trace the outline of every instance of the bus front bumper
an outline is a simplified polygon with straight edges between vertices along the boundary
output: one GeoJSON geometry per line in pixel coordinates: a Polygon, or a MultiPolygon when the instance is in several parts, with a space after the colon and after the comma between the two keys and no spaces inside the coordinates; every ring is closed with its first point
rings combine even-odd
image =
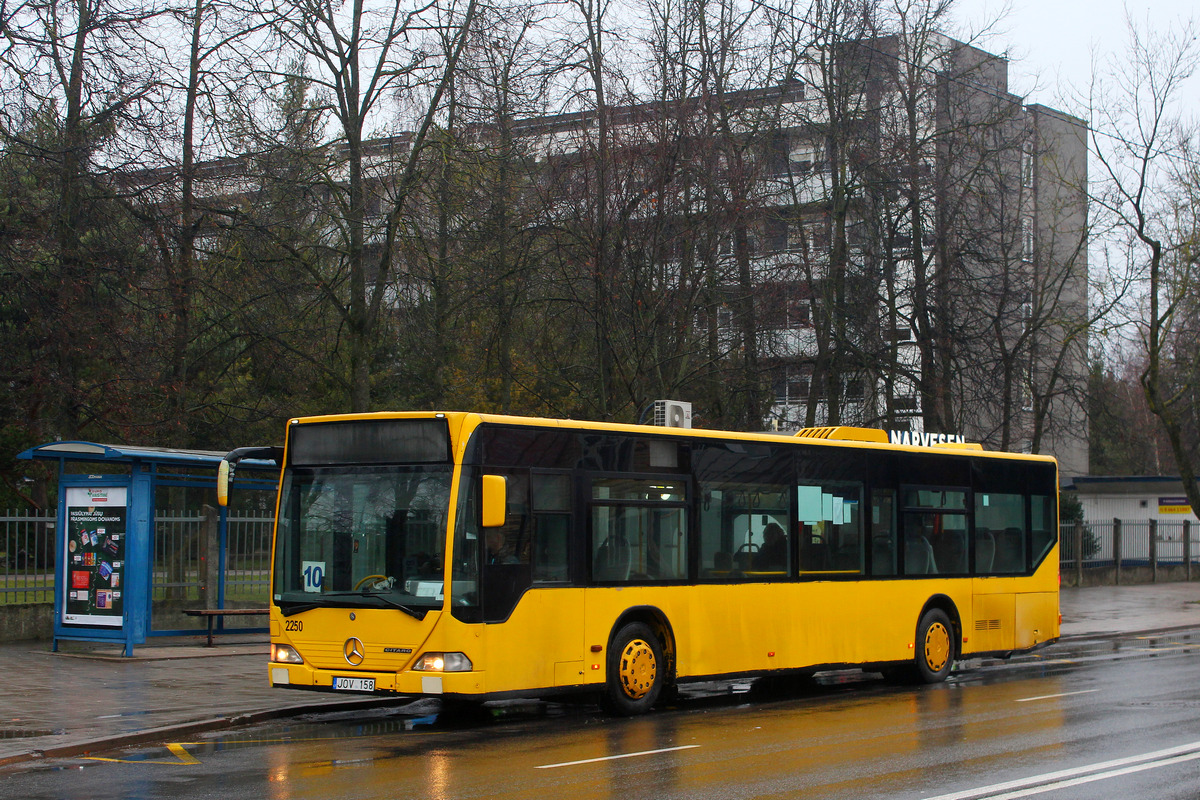
{"type": "Polygon", "coordinates": [[[408,670],[400,673],[350,670],[329,670],[312,668],[306,665],[271,663],[269,669],[269,680],[274,687],[304,689],[352,694],[372,694],[391,693],[407,695],[479,695],[485,690],[481,672],[433,672],[408,670]]]}

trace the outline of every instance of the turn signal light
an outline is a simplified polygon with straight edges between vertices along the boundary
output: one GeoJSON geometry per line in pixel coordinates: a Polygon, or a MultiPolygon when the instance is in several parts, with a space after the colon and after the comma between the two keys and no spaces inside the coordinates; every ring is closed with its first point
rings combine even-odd
{"type": "Polygon", "coordinates": [[[471,671],[473,667],[472,662],[464,653],[458,652],[428,652],[418,658],[412,669],[418,671],[453,672],[471,671]]]}
{"type": "Polygon", "coordinates": [[[288,645],[278,644],[272,646],[272,661],[279,663],[302,664],[303,660],[301,656],[296,649],[288,645]]]}

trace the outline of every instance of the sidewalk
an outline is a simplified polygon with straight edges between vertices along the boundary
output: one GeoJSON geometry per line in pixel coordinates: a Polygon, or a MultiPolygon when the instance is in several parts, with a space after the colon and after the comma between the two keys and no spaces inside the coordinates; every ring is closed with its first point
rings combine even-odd
{"type": "Polygon", "coordinates": [[[1185,627],[1200,627],[1200,583],[1165,583],[1122,586],[1104,586],[1061,589],[1060,607],[1063,618],[1061,636],[1063,640],[1108,637],[1185,627]]]}
{"type": "Polygon", "coordinates": [[[223,636],[211,648],[204,646],[204,635],[150,641],[135,648],[133,658],[122,657],[120,648],[69,642],[57,653],[51,652],[49,642],[0,643],[0,770],[4,765],[44,757],[64,757],[151,741],[173,741],[202,732],[336,708],[368,708],[411,701],[403,699],[274,689],[268,682],[268,650],[264,634],[223,636]]]}
{"type": "MultiPolygon", "coordinates": [[[[41,757],[63,757],[142,742],[176,740],[206,731],[332,708],[370,708],[406,700],[278,690],[268,684],[267,660],[268,646],[262,636],[226,635],[212,648],[203,647],[203,636],[177,639],[168,644],[152,641],[136,648],[134,658],[121,658],[118,649],[67,643],[61,653],[51,653],[47,642],[0,645],[0,676],[0,766],[41,757]]],[[[1089,639],[1117,638],[1151,631],[1200,626],[1200,582],[1112,587],[1064,588],[1061,594],[1063,646],[1089,639]]]]}

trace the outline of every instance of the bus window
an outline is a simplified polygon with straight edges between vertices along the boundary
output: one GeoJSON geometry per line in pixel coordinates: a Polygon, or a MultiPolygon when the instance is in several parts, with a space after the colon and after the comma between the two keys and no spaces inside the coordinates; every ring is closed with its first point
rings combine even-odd
{"type": "Polygon", "coordinates": [[[897,556],[896,536],[895,493],[891,490],[873,490],[872,495],[872,527],[871,574],[877,576],[888,576],[897,574],[896,560],[897,556]]]}
{"type": "Polygon", "coordinates": [[[531,476],[532,499],[534,523],[533,538],[533,579],[535,583],[561,582],[569,580],[571,487],[570,476],[563,474],[535,474],[531,476]]]}
{"type": "Polygon", "coordinates": [[[480,622],[478,587],[482,540],[479,504],[479,469],[464,470],[462,484],[469,488],[461,493],[457,513],[457,522],[454,534],[452,576],[454,604],[452,614],[458,619],[465,622],[480,622]]]}
{"type": "Polygon", "coordinates": [[[755,571],[764,573],[775,572],[788,573],[790,565],[790,552],[788,536],[784,528],[774,520],[764,525],[761,548],[753,555],[752,566],[755,571]]]}
{"type": "Polygon", "coordinates": [[[977,574],[1007,574],[1025,571],[1025,499],[1021,494],[991,493],[976,493],[975,512],[976,568],[977,574]]]}
{"type": "Polygon", "coordinates": [[[317,593],[371,591],[429,597],[431,606],[442,592],[443,527],[449,494],[445,468],[363,467],[338,471],[321,468],[293,468],[283,486],[275,569],[276,595],[294,595],[305,600],[317,593]]]}
{"type": "Polygon", "coordinates": [[[590,520],[592,579],[601,582],[651,581],[673,580],[687,578],[687,545],[684,483],[676,480],[598,478],[593,481],[590,520]]]}
{"type": "Polygon", "coordinates": [[[860,511],[861,507],[862,487],[861,483],[836,481],[796,487],[798,524],[800,573],[862,574],[864,560],[863,525],[860,511]]]}
{"type": "Polygon", "coordinates": [[[711,581],[733,581],[776,579],[790,575],[790,543],[789,484],[792,471],[789,453],[783,449],[748,443],[706,444],[692,450],[693,467],[697,476],[700,578],[711,581]]]}
{"type": "Polygon", "coordinates": [[[904,575],[969,575],[969,557],[967,534],[967,490],[955,488],[904,488],[902,495],[904,504],[903,555],[904,575]]]}
{"type": "Polygon", "coordinates": [[[1057,520],[1056,498],[1052,496],[1040,495],[1031,495],[1032,523],[1032,564],[1036,567],[1049,552],[1056,542],[1057,520]]]}
{"type": "Polygon", "coordinates": [[[939,514],[934,521],[934,528],[930,541],[939,573],[945,575],[969,575],[967,524],[967,516],[960,514],[939,514]]]}
{"type": "Polygon", "coordinates": [[[929,513],[921,513],[905,512],[904,517],[904,575],[923,575],[936,574],[938,570],[930,538],[932,534],[937,514],[929,513]]]}

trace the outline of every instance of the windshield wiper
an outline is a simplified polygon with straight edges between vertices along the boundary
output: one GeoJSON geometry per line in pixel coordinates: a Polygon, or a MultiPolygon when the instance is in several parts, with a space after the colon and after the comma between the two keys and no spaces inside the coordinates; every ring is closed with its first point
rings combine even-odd
{"type": "Polygon", "coordinates": [[[423,620],[427,614],[429,609],[425,608],[414,608],[401,603],[392,598],[381,595],[374,595],[372,596],[387,604],[402,611],[418,620],[423,620]]]}
{"type": "Polygon", "coordinates": [[[284,616],[290,616],[304,612],[312,609],[321,607],[321,603],[306,601],[279,601],[278,604],[284,616]]]}
{"type": "Polygon", "coordinates": [[[325,599],[338,600],[375,600],[387,606],[396,608],[419,620],[423,620],[428,612],[428,608],[413,608],[402,603],[389,596],[365,590],[359,591],[342,591],[322,593],[321,597],[325,599]]]}

